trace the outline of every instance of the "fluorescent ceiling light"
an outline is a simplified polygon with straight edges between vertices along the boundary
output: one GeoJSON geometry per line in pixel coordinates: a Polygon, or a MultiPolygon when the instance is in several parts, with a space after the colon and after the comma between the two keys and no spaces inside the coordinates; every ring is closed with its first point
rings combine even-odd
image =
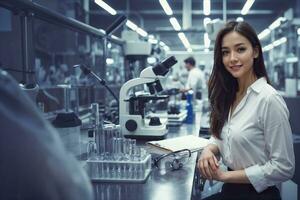
{"type": "Polygon", "coordinates": [[[268,51],[274,48],[273,44],[270,44],[262,48],[262,50],[263,52],[268,51]]]}
{"type": "Polygon", "coordinates": [[[204,33],[204,44],[205,48],[209,48],[210,44],[210,40],[208,36],[208,33],[204,33]]]}
{"type": "Polygon", "coordinates": [[[241,22],[244,21],[243,17],[237,17],[236,20],[237,22],[241,22]]]}
{"type": "Polygon", "coordinates": [[[264,38],[271,33],[270,29],[268,28],[264,30],[259,34],[258,33],[258,37],[260,40],[264,38]]]}
{"type": "Polygon", "coordinates": [[[157,44],[158,42],[158,40],[157,39],[153,39],[149,38],[148,41],[152,44],[157,44]]]}
{"type": "Polygon", "coordinates": [[[183,32],[179,32],[181,33],[178,33],[178,36],[184,45],[186,49],[190,48],[190,44],[188,40],[183,32]]]}
{"type": "Polygon", "coordinates": [[[111,35],[112,38],[117,40],[121,40],[122,39],[114,35],[111,35]]]}
{"type": "Polygon", "coordinates": [[[181,26],[180,25],[175,17],[171,17],[169,20],[173,27],[176,31],[180,31],[181,30],[181,26]]]}
{"type": "Polygon", "coordinates": [[[294,56],[292,57],[290,57],[286,58],[286,62],[289,63],[294,63],[298,62],[299,58],[298,60],[298,57],[294,56]]]}
{"type": "Polygon", "coordinates": [[[149,39],[155,39],[154,35],[150,34],[148,36],[149,39]]]}
{"type": "Polygon", "coordinates": [[[169,45],[168,47],[167,45],[163,47],[165,51],[170,51],[169,45]]]}
{"type": "Polygon", "coordinates": [[[131,21],[129,20],[127,20],[126,25],[126,26],[135,31],[137,30],[138,26],[131,21]]]}
{"type": "Polygon", "coordinates": [[[137,28],[136,32],[142,36],[145,37],[149,34],[147,32],[140,28],[137,28]]]}
{"type": "Polygon", "coordinates": [[[272,43],[274,47],[278,46],[286,42],[287,40],[287,38],[285,37],[283,37],[277,40],[272,43]]]}
{"type": "Polygon", "coordinates": [[[113,64],[114,62],[115,61],[111,58],[107,58],[106,60],[106,64],[109,65],[113,64]]]}
{"type": "Polygon", "coordinates": [[[297,34],[300,35],[300,28],[297,29],[297,34]]]}
{"type": "Polygon", "coordinates": [[[117,11],[111,7],[102,0],[95,0],[96,5],[97,4],[108,12],[112,15],[116,15],[117,13],[117,11]]]}
{"type": "Polygon", "coordinates": [[[166,44],[164,42],[160,41],[159,43],[161,46],[165,46],[166,44]]]}
{"type": "Polygon", "coordinates": [[[203,0],[203,11],[204,15],[210,15],[211,9],[211,4],[210,0],[203,0]]]}
{"type": "Polygon", "coordinates": [[[277,28],[282,24],[280,23],[286,20],[284,17],[280,17],[274,21],[269,27],[272,31],[273,30],[277,28]]]}
{"type": "Polygon", "coordinates": [[[168,3],[166,0],[159,0],[160,3],[164,10],[167,15],[173,15],[173,12],[168,3]]]}
{"type": "Polygon", "coordinates": [[[156,63],[156,58],[154,57],[148,57],[147,60],[148,64],[152,64],[156,63]]]}
{"type": "Polygon", "coordinates": [[[247,0],[244,6],[241,11],[242,16],[243,15],[246,15],[249,11],[255,0],[247,0]]]}

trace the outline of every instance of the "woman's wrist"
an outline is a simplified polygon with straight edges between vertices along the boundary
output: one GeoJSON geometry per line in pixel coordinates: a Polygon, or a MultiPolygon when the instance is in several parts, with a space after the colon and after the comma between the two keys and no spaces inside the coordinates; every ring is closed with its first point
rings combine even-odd
{"type": "Polygon", "coordinates": [[[224,171],[220,177],[220,180],[218,180],[225,183],[228,182],[229,178],[229,172],[228,171],[224,171]]]}
{"type": "Polygon", "coordinates": [[[214,144],[208,144],[210,145],[206,146],[207,149],[211,151],[214,155],[217,155],[219,153],[218,146],[214,144]]]}

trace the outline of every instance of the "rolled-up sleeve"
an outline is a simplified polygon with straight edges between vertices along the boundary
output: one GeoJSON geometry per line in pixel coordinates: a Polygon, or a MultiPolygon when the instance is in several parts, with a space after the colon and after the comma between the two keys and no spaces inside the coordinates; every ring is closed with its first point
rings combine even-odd
{"type": "Polygon", "coordinates": [[[208,141],[208,145],[211,144],[217,145],[218,147],[218,144],[217,139],[213,136],[211,136],[208,141]]]}
{"type": "Polygon", "coordinates": [[[263,113],[262,116],[262,120],[264,133],[265,145],[265,150],[269,156],[269,160],[265,163],[259,164],[246,168],[245,172],[249,180],[256,190],[258,192],[260,192],[271,186],[278,184],[292,178],[295,168],[295,161],[292,136],[291,129],[289,122],[289,112],[285,103],[281,96],[277,94],[272,94],[266,101],[262,108],[263,113]]]}

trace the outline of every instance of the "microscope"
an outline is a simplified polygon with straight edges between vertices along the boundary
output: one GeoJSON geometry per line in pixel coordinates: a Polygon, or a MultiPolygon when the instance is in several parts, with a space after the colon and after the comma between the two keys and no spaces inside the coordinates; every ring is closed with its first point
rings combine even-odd
{"type": "Polygon", "coordinates": [[[156,92],[161,92],[163,89],[160,83],[159,78],[164,78],[167,73],[172,66],[178,62],[173,55],[165,60],[153,67],[148,67],[143,70],[138,78],[135,78],[128,81],[121,87],[119,100],[119,104],[120,108],[119,113],[120,124],[122,128],[122,133],[125,137],[134,138],[163,139],[167,133],[167,118],[165,121],[161,121],[159,117],[152,117],[151,116],[149,120],[145,115],[145,107],[147,102],[151,100],[156,100],[168,98],[168,95],[157,95],[156,92]],[[146,84],[149,90],[150,94],[143,93],[139,95],[135,91],[135,87],[139,86],[143,86],[146,84]]]}

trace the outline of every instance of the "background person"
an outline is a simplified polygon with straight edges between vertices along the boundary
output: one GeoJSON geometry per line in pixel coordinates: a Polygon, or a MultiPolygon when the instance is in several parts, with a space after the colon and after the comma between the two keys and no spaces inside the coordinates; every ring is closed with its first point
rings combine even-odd
{"type": "Polygon", "coordinates": [[[201,99],[202,90],[205,88],[205,79],[204,74],[200,69],[196,67],[196,62],[194,58],[193,57],[189,57],[184,60],[185,66],[185,67],[189,73],[188,72],[188,76],[186,84],[184,89],[181,89],[181,92],[186,92],[190,90],[192,90],[194,93],[194,100],[199,99],[201,99]]]}

